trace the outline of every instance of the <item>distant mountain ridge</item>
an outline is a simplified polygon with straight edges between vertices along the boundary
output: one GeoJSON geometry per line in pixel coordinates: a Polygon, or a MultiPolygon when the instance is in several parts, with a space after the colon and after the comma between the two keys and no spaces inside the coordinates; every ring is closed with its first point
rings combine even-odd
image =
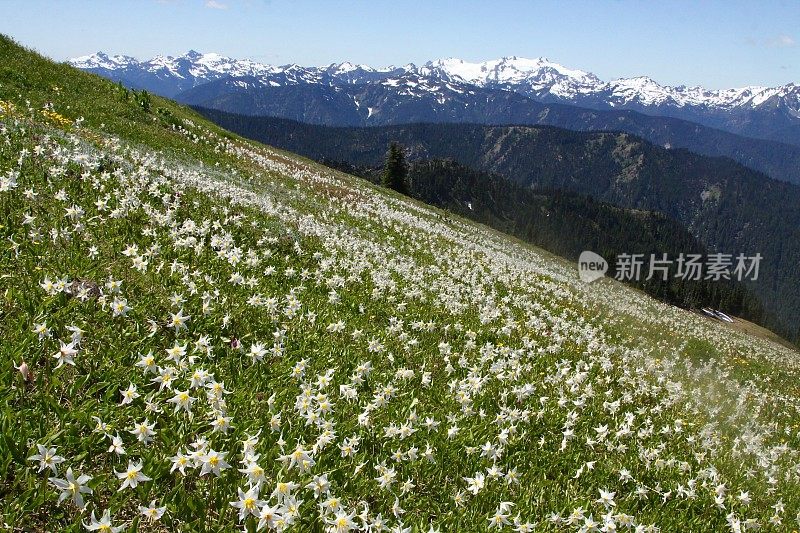
{"type": "Polygon", "coordinates": [[[199,86],[180,95],[179,100],[192,105],[240,114],[285,118],[302,122],[332,126],[382,126],[423,122],[446,123],[475,123],[497,125],[546,125],[580,131],[622,131],[642,137],[655,144],[670,148],[685,148],[703,155],[727,157],[776,179],[800,184],[800,146],[749,138],[675,118],[650,116],[632,111],[599,111],[558,104],[543,104],[511,91],[486,89],[455,80],[436,81],[405,73],[402,84],[373,83],[343,86],[308,84],[289,86],[263,86],[257,78],[226,78],[199,86]],[[438,87],[437,91],[429,91],[432,86],[438,87]]]}
{"type": "Polygon", "coordinates": [[[794,83],[774,87],[752,86],[720,90],[711,90],[696,86],[665,86],[646,76],[604,81],[588,71],[568,68],[542,57],[534,59],[510,57],[475,63],[453,58],[430,61],[421,66],[411,64],[378,68],[346,62],[320,67],[306,67],[294,64],[279,66],[268,65],[245,59],[236,59],[213,53],[203,54],[192,50],[178,57],[160,56],[144,61],[122,55],[110,56],[102,52],[72,59],[69,64],[99,74],[136,88],[149,90],[170,97],[175,97],[192,88],[223,78],[254,78],[251,83],[264,87],[280,87],[306,84],[341,86],[375,83],[420,90],[408,84],[409,80],[426,79],[429,91],[436,92],[436,81],[460,82],[480,88],[512,91],[543,103],[560,103],[598,110],[630,110],[658,116],[667,116],[691,121],[747,136],[800,144],[800,86],[794,83]]]}

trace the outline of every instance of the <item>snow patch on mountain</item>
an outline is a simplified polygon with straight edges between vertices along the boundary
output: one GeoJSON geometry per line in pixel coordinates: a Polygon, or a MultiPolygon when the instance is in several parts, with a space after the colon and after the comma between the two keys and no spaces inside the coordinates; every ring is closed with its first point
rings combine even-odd
{"type": "Polygon", "coordinates": [[[471,63],[455,58],[440,59],[426,64],[462,78],[466,81],[479,85],[525,83],[535,79],[542,82],[550,81],[555,82],[564,79],[569,79],[576,83],[586,84],[601,83],[593,74],[584,71],[566,68],[543,57],[534,59],[520,58],[514,56],[478,63],[471,63]]]}
{"type": "Polygon", "coordinates": [[[72,66],[81,69],[85,69],[100,68],[112,70],[139,64],[138,60],[132,57],[123,55],[116,55],[110,56],[102,52],[97,52],[92,54],[74,58],[68,61],[72,66]]]}

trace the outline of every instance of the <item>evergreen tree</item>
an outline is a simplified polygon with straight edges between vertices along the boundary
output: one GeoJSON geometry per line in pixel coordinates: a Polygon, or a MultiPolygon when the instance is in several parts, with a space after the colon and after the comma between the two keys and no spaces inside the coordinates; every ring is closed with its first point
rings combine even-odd
{"type": "Polygon", "coordinates": [[[382,183],[384,186],[406,195],[408,191],[406,180],[408,169],[402,147],[397,142],[392,142],[387,153],[382,178],[382,183]]]}
{"type": "Polygon", "coordinates": [[[136,99],[138,103],[145,112],[150,112],[151,104],[151,98],[149,94],[146,90],[143,90],[136,94],[136,99]]]}

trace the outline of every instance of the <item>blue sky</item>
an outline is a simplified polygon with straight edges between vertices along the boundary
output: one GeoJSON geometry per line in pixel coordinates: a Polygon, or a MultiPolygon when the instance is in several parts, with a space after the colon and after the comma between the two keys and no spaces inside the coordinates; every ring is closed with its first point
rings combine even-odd
{"type": "Polygon", "coordinates": [[[800,0],[700,1],[572,1],[326,0],[134,0],[70,1],[0,0],[0,31],[57,60],[101,50],[147,58],[160,53],[175,55],[192,49],[277,64],[321,65],[346,60],[373,65],[402,64],[452,56],[475,61],[505,56],[546,57],[567,66],[591,71],[603,79],[647,75],[664,84],[702,85],[709,88],[800,83],[800,0]]]}

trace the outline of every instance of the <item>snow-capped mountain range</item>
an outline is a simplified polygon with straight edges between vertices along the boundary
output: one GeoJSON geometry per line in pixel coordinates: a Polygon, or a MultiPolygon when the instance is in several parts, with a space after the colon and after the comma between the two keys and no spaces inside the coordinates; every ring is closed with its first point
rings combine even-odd
{"type": "MultiPolygon", "coordinates": [[[[198,98],[184,98],[183,93],[213,82],[218,82],[213,92],[210,86],[202,93],[255,90],[305,85],[336,87],[370,84],[391,88],[399,95],[438,100],[451,98],[453,94],[476,89],[510,91],[542,103],[558,103],[598,110],[631,110],[651,115],[674,117],[746,135],[800,144],[800,86],[792,83],[776,87],[755,86],[711,91],[700,87],[662,85],[647,76],[604,81],[590,72],[568,68],[542,57],[533,59],[510,57],[475,63],[453,58],[431,61],[421,66],[411,64],[378,68],[346,62],[320,67],[305,67],[295,64],[275,66],[244,59],[229,58],[218,54],[190,51],[178,57],[159,56],[143,62],[125,55],[110,56],[101,52],[69,60],[73,66],[102,75],[132,87],[197,104],[198,98]]],[[[248,109],[236,109],[251,114],[248,109]]]]}
{"type": "Polygon", "coordinates": [[[618,79],[606,83],[590,72],[567,68],[546,58],[531,59],[512,57],[472,64],[456,58],[443,59],[428,63],[427,67],[441,70],[477,85],[503,88],[542,98],[549,96],[559,100],[573,100],[590,97],[603,97],[611,106],[635,103],[642,106],[673,105],[677,107],[696,106],[725,109],[748,106],[757,107],[773,97],[784,98],[792,96],[795,112],[799,103],[800,87],[792,83],[777,87],[763,87],[757,86],[720,90],[710,90],[697,86],[665,86],[646,76],[618,79]]]}
{"type": "Polygon", "coordinates": [[[110,56],[102,52],[72,59],[69,63],[78,68],[92,71],[149,73],[162,79],[173,78],[177,94],[182,90],[224,77],[257,77],[274,86],[300,83],[355,84],[388,80],[406,73],[450,79],[455,78],[482,87],[501,88],[552,101],[574,101],[592,97],[606,99],[610,106],[638,105],[645,106],[671,105],[677,107],[702,106],[727,110],[740,107],[756,108],[774,97],[785,100],[800,119],[800,86],[793,83],[776,87],[752,86],[711,91],[698,86],[665,86],[646,76],[618,79],[606,83],[590,72],[568,68],[542,57],[534,59],[510,57],[475,63],[453,58],[431,61],[419,67],[413,64],[378,68],[346,62],[320,67],[304,67],[294,64],[278,66],[264,64],[247,59],[234,59],[214,53],[203,54],[192,50],[181,56],[158,56],[144,62],[125,55],[110,56]]]}

